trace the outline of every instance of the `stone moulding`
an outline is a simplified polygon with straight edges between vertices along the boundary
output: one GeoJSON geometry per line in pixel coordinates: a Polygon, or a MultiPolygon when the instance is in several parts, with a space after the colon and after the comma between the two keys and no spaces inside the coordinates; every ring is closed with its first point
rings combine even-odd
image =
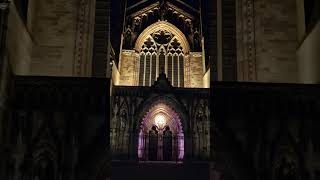
{"type": "Polygon", "coordinates": [[[175,35],[175,36],[181,43],[181,45],[183,49],[187,54],[190,49],[190,47],[188,41],[183,33],[176,27],[172,24],[168,22],[164,21],[159,21],[155,23],[146,28],[139,36],[135,44],[135,49],[136,51],[140,51],[141,48],[147,37],[151,34],[159,30],[166,30],[170,32],[175,35]]]}
{"type": "Polygon", "coordinates": [[[237,11],[238,11],[237,15],[239,16],[237,19],[237,24],[239,25],[238,30],[237,36],[240,36],[237,38],[239,42],[237,43],[238,53],[239,54],[238,58],[238,62],[240,62],[244,63],[241,68],[242,68],[242,75],[240,76],[244,76],[240,79],[247,81],[254,81],[257,79],[256,70],[256,59],[255,36],[255,21],[254,4],[254,0],[241,0],[238,2],[237,11]],[[239,55],[241,54],[242,56],[239,55]]]}

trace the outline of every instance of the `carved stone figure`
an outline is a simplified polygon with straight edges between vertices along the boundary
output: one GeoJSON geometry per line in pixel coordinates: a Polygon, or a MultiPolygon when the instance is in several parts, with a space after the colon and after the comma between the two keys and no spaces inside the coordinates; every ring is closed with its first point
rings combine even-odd
{"type": "Polygon", "coordinates": [[[160,3],[160,19],[163,20],[164,20],[165,13],[166,9],[166,4],[165,0],[161,0],[160,3]]]}
{"type": "Polygon", "coordinates": [[[140,31],[141,22],[141,18],[135,18],[132,24],[132,28],[133,32],[137,32],[136,33],[140,31]]]}
{"type": "Polygon", "coordinates": [[[125,110],[123,110],[120,115],[120,126],[121,130],[124,130],[126,128],[127,114],[125,110]]]}
{"type": "Polygon", "coordinates": [[[132,46],[132,31],[130,26],[129,24],[125,32],[125,42],[124,46],[126,49],[130,49],[132,46]]]}
{"type": "Polygon", "coordinates": [[[197,28],[196,27],[193,37],[193,41],[194,47],[193,47],[195,51],[200,51],[201,44],[200,35],[200,34],[197,28]]]}

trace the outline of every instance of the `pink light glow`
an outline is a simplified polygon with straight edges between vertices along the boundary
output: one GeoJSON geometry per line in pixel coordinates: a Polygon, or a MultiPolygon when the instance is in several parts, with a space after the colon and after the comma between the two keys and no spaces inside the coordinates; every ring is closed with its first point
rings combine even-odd
{"type": "Polygon", "coordinates": [[[180,118],[177,113],[165,104],[161,103],[159,103],[151,108],[146,114],[144,117],[140,127],[141,128],[139,133],[138,144],[138,156],[140,159],[146,157],[146,155],[144,151],[145,148],[146,150],[145,143],[146,139],[145,139],[144,135],[148,133],[152,126],[155,125],[155,118],[161,115],[165,122],[170,128],[174,136],[178,136],[177,149],[178,153],[178,160],[183,160],[184,154],[184,137],[183,130],[180,118]]]}
{"type": "Polygon", "coordinates": [[[143,132],[141,131],[139,132],[138,145],[138,157],[140,160],[143,156],[144,145],[145,143],[144,142],[145,140],[143,136],[143,132]]]}

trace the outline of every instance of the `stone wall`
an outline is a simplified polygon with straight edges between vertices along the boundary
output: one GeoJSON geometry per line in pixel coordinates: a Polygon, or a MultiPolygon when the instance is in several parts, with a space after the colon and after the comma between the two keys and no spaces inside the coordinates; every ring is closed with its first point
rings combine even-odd
{"type": "MultiPolygon", "coordinates": [[[[204,66],[201,52],[191,52],[190,55],[186,56],[185,59],[185,64],[184,81],[185,87],[198,88],[203,88],[204,84],[204,81],[209,81],[209,76],[204,79],[204,66]]],[[[121,60],[119,66],[120,79],[118,84],[116,85],[127,86],[134,86],[138,85],[138,68],[139,64],[137,60],[136,54],[134,50],[123,50],[121,56],[121,60]]],[[[118,74],[117,73],[113,73],[114,82],[118,82],[117,79],[118,74]]]]}
{"type": "MultiPolygon", "coordinates": [[[[109,135],[105,129],[109,129],[109,113],[108,102],[110,80],[105,78],[43,77],[16,76],[12,79],[13,85],[11,90],[10,103],[10,115],[8,119],[3,132],[6,142],[6,150],[4,154],[1,158],[4,161],[5,165],[2,169],[6,171],[2,179],[19,179],[20,176],[36,179],[38,166],[40,162],[49,166],[49,171],[42,173],[43,179],[95,179],[101,175],[105,179],[109,176],[108,157],[109,135]],[[51,163],[55,165],[50,166],[51,163]]],[[[0,147],[5,147],[1,143],[0,147]]]]}
{"type": "Polygon", "coordinates": [[[210,68],[205,74],[203,77],[203,88],[210,88],[210,68]]]}
{"type": "MultiPolygon", "coordinates": [[[[116,160],[122,159],[125,160],[137,158],[137,144],[142,121],[144,117],[148,116],[148,112],[152,111],[153,107],[163,104],[169,107],[178,115],[183,129],[184,139],[184,159],[203,160],[208,160],[210,152],[210,145],[209,141],[210,137],[209,106],[208,102],[209,94],[209,89],[199,88],[195,89],[187,88],[170,88],[168,80],[164,81],[163,76],[160,76],[154,87],[133,87],[115,86],[112,91],[111,110],[111,114],[112,116],[110,124],[111,128],[111,151],[112,157],[116,160]]],[[[166,122],[169,124],[172,122],[166,122]]],[[[158,111],[163,111],[163,109],[158,111]]]]}
{"type": "Polygon", "coordinates": [[[257,81],[262,82],[297,82],[297,63],[295,55],[297,44],[296,8],[296,4],[291,0],[285,0],[281,1],[275,0],[257,0],[254,2],[255,16],[256,59],[257,81]]]}
{"type": "Polygon", "coordinates": [[[299,48],[298,47],[297,55],[299,67],[299,82],[304,83],[319,83],[320,81],[320,61],[319,63],[320,55],[319,47],[320,45],[320,22],[318,22],[318,23],[315,27],[302,42],[299,48]]]}
{"type": "Polygon", "coordinates": [[[212,155],[216,169],[224,174],[230,175],[239,179],[281,179],[281,173],[275,173],[287,163],[290,164],[290,173],[288,173],[288,179],[305,179],[316,180],[317,178],[312,178],[314,170],[319,170],[320,145],[318,140],[320,124],[316,115],[319,113],[319,89],[320,85],[308,85],[286,84],[241,82],[241,83],[217,82],[211,86],[211,120],[214,124],[211,129],[212,155]]]}
{"type": "Polygon", "coordinates": [[[137,82],[136,75],[137,71],[136,64],[137,66],[136,54],[134,50],[123,50],[121,55],[120,70],[120,85],[129,86],[138,85],[136,84],[137,82]]]}
{"type": "Polygon", "coordinates": [[[24,22],[23,21],[20,17],[20,16],[13,1],[11,3],[10,1],[10,6],[8,19],[7,42],[7,56],[9,60],[9,63],[11,66],[13,73],[20,75],[26,75],[29,73],[30,69],[31,56],[32,44],[32,40],[24,22]]]}
{"type": "Polygon", "coordinates": [[[190,86],[187,87],[197,88],[201,88],[203,87],[203,83],[204,69],[203,64],[202,53],[198,53],[197,52],[193,53],[190,53],[190,86]]]}
{"type": "Polygon", "coordinates": [[[34,0],[30,2],[29,11],[30,11],[28,19],[32,22],[28,23],[30,32],[34,41],[32,55],[31,70],[30,74],[35,75],[69,76],[73,75],[73,64],[75,48],[77,21],[77,16],[79,5],[79,1],[75,0],[55,0],[57,1],[46,0],[36,1],[34,0]]]}
{"type": "Polygon", "coordinates": [[[296,49],[298,45],[297,34],[297,22],[296,3],[291,0],[285,0],[281,1],[273,0],[239,0],[237,3],[237,30],[238,80],[243,81],[272,82],[286,82],[288,83],[297,82],[298,78],[297,61],[295,55],[296,49]]]}

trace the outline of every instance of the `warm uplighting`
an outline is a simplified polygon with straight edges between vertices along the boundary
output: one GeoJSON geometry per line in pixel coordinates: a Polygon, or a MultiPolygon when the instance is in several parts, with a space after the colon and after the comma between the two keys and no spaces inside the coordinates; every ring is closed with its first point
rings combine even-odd
{"type": "Polygon", "coordinates": [[[158,113],[155,117],[155,124],[159,129],[163,129],[166,124],[166,120],[164,116],[165,115],[159,114],[158,113]]]}

